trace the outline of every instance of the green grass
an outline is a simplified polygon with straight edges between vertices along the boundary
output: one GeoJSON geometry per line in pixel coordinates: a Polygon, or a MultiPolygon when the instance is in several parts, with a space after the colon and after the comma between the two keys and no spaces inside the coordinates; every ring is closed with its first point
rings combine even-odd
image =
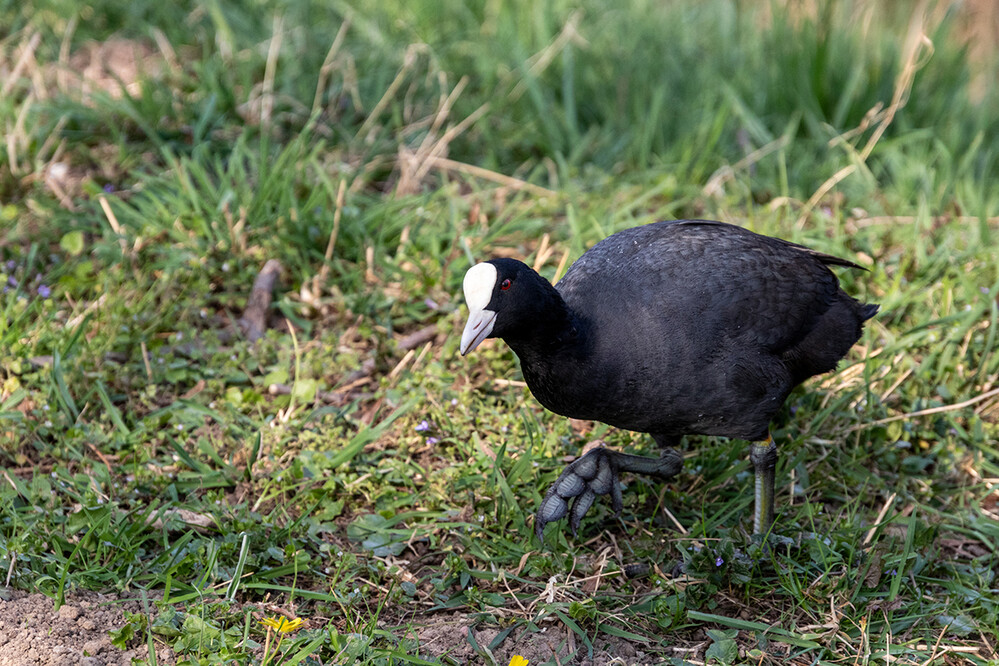
{"type": "Polygon", "coordinates": [[[0,71],[11,72],[27,47],[33,53],[0,100],[6,141],[0,148],[0,313],[0,577],[60,600],[80,587],[158,599],[117,636],[172,647],[192,663],[261,663],[265,631],[258,620],[278,605],[310,622],[282,642],[283,663],[423,663],[504,662],[551,634],[584,656],[611,640],[639,648],[653,662],[822,663],[988,663],[996,662],[999,439],[997,324],[997,99],[972,95],[973,76],[995,77],[996,62],[967,61],[954,15],[922,24],[934,47],[909,54],[912,20],[906,4],[835,3],[818,18],[776,2],[765,11],[737,2],[537,3],[245,3],[73,3],[1,4],[0,71]],[[858,261],[871,270],[840,275],[847,291],[883,307],[839,372],[798,389],[778,423],[778,530],[791,546],[766,556],[751,538],[751,476],[745,442],[690,438],[685,471],[664,487],[629,478],[621,519],[598,501],[576,540],[551,527],[545,549],[530,536],[542,493],[587,440],[651,452],[652,440],[595,424],[575,424],[544,411],[522,386],[514,355],[500,343],[460,358],[461,276],[471,263],[500,252],[540,263],[547,278],[607,233],[656,219],[691,216],[724,219],[858,261]],[[115,37],[139,40],[153,62],[126,95],[114,80],[83,95],[67,55],[115,37]],[[268,258],[285,268],[272,310],[279,320],[261,341],[248,343],[237,328],[254,276],[268,258]],[[443,648],[420,628],[444,618],[475,628],[443,648]],[[868,111],[889,107],[897,90],[906,104],[866,125],[868,111]],[[652,566],[652,575],[631,580],[620,575],[632,563],[652,566]],[[809,204],[812,195],[848,166],[854,171],[809,204]],[[437,332],[408,349],[400,342],[428,326],[437,332]],[[663,576],[682,560],[685,577],[663,576]]]}

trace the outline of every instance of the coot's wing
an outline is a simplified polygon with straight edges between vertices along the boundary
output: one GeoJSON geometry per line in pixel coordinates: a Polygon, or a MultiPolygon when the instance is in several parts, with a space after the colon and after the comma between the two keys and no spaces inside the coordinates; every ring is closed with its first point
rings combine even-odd
{"type": "Polygon", "coordinates": [[[687,220],[655,223],[626,230],[597,243],[574,264],[556,287],[570,306],[588,316],[604,319],[612,312],[620,325],[627,325],[628,309],[640,304],[644,313],[658,312],[673,333],[699,338],[706,344],[725,338],[740,340],[740,346],[756,344],[777,355],[801,341],[835,300],[839,287],[837,278],[826,265],[857,266],[850,262],[781,240],[757,234],[740,227],[713,221],[687,220]]]}

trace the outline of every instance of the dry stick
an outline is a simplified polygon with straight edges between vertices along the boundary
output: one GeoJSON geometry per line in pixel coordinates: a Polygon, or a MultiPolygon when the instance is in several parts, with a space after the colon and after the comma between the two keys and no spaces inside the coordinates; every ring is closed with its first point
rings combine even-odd
{"type": "MultiPolygon", "coordinates": [[[[427,133],[416,152],[418,156],[432,155],[439,154],[440,148],[437,147],[444,138],[435,140],[438,131],[451,114],[451,109],[468,84],[468,76],[463,76],[455,85],[441,103],[427,133]]],[[[463,121],[467,128],[468,118],[463,121]]],[[[478,114],[477,110],[470,115],[478,114]]],[[[488,103],[482,105],[487,107],[488,103]]]]}
{"type": "Polygon", "coordinates": [[[790,143],[790,136],[784,135],[751,152],[733,165],[721,167],[711,176],[702,190],[703,194],[710,196],[720,192],[722,185],[733,178],[735,173],[756,163],[771,153],[784,148],[790,143]]]}
{"type": "MultiPolygon", "coordinates": [[[[41,165],[47,163],[49,153],[53,151],[53,146],[60,141],[61,136],[69,117],[68,115],[64,115],[58,120],[56,125],[48,135],[36,154],[35,159],[37,164],[41,165]]],[[[65,143],[65,138],[61,140],[65,143]]]]}
{"type": "Polygon", "coordinates": [[[282,266],[279,261],[272,259],[267,261],[255,280],[244,312],[239,322],[249,340],[254,342],[263,336],[266,330],[266,316],[272,300],[272,293],[276,286],[282,272],[282,266]]]}
{"type": "Polygon", "coordinates": [[[660,502],[660,506],[661,510],[664,514],[674,525],[682,535],[686,536],[690,535],[688,531],[682,524],[662,502],[660,502]]]}
{"type": "Polygon", "coordinates": [[[914,372],[910,367],[880,396],[879,401],[882,403],[886,402],[887,398],[914,372]]]}
{"type": "Polygon", "coordinates": [[[147,378],[151,383],[153,380],[153,376],[150,363],[148,350],[146,346],[145,341],[140,341],[140,346],[143,360],[147,376],[147,378]]]}
{"type": "Polygon", "coordinates": [[[541,268],[547,259],[550,253],[549,250],[550,234],[545,233],[542,238],[540,245],[537,252],[533,267],[532,267],[535,272],[539,272],[541,268]]]}
{"type": "Polygon", "coordinates": [[[17,556],[16,558],[17,552],[12,550],[10,553],[11,555],[10,562],[5,583],[5,586],[9,588],[12,577],[15,567],[17,556]]]}
{"type": "Polygon", "coordinates": [[[886,501],[872,526],[868,531],[862,543],[865,546],[869,545],[872,540],[877,529],[881,524],[896,498],[897,494],[893,492],[889,498],[886,501]]]}
{"type": "MultiPolygon", "coordinates": [[[[560,32],[551,43],[529,59],[534,61],[528,71],[528,76],[536,77],[545,71],[554,60],[563,50],[570,41],[582,45],[587,45],[586,40],[578,33],[577,28],[583,14],[579,9],[571,14],[560,32]]],[[[528,89],[522,78],[508,95],[509,101],[516,101],[528,89]]]]}
{"type": "Polygon", "coordinates": [[[329,274],[331,260],[338,235],[346,188],[346,183],[345,179],[341,178],[335,202],[333,225],[324,256],[324,262],[316,279],[313,285],[313,294],[319,294],[319,283],[325,282],[329,274]]]}
{"type": "MultiPolygon", "coordinates": [[[[12,174],[18,174],[20,171],[17,155],[17,148],[19,144],[27,146],[29,142],[25,130],[26,118],[35,100],[35,94],[32,90],[26,97],[20,108],[13,128],[9,129],[7,138],[9,155],[9,161],[12,174]]],[[[61,203],[71,210],[75,210],[70,200],[68,207],[66,200],[62,200],[61,203]]],[[[59,198],[64,199],[68,199],[64,193],[59,198]]]]}
{"type": "Polygon", "coordinates": [[[432,122],[431,126],[420,145],[416,151],[417,156],[431,150],[437,132],[449,115],[454,103],[466,87],[469,80],[469,76],[463,76],[445,98],[441,104],[432,122]]]}
{"type": "Polygon", "coordinates": [[[122,229],[106,197],[100,195],[99,203],[107,219],[112,230],[119,238],[119,244],[124,254],[127,253],[127,242],[122,229]]]}
{"type": "MultiPolygon", "coordinates": [[[[897,112],[907,104],[915,74],[927,61],[917,62],[923,46],[928,46],[932,56],[933,44],[922,31],[922,24],[925,19],[922,8],[915,12],[909,29],[907,54],[901,71],[896,79],[892,100],[888,108],[880,114],[881,119],[863,149],[855,156],[857,161],[850,165],[841,169],[820,186],[805,205],[796,223],[797,228],[802,228],[809,214],[828,192],[844,179],[856,171],[861,164],[865,164],[874,148],[893,121],[897,112]]],[[[842,140],[842,136],[832,141],[841,144],[852,152],[849,144],[842,140]]],[[[866,117],[864,122],[870,122],[866,117]]]]}
{"type": "MultiPolygon", "coordinates": [[[[919,219],[915,216],[871,216],[854,220],[854,224],[859,228],[883,224],[913,224],[919,219]]],[[[975,223],[983,221],[992,225],[999,225],[999,216],[990,217],[968,216],[949,216],[941,215],[930,218],[932,221],[942,223],[950,221],[964,223],[975,223]]]]}
{"type": "MultiPolygon", "coordinates": [[[[431,129],[416,153],[415,160],[419,165],[412,177],[412,182],[418,182],[434,167],[465,172],[521,189],[526,189],[537,195],[552,195],[551,191],[532,186],[507,176],[502,176],[520,184],[519,187],[485,174],[499,175],[471,165],[465,165],[461,168],[456,168],[458,164],[440,156],[452,140],[463,132],[489,109],[489,103],[484,104],[457,125],[449,130],[430,147],[429,154],[425,154],[428,142],[449,112],[452,105],[467,84],[467,78],[463,77],[444,101],[436,116],[431,129]]],[[[570,16],[559,35],[546,47],[532,58],[534,61],[527,75],[536,76],[545,70],[568,42],[586,43],[576,29],[582,14],[577,11],[570,16]]],[[[521,80],[509,95],[509,99],[517,99],[527,88],[521,80]]],[[[379,112],[384,96],[375,110],[379,112]]],[[[374,110],[364,125],[375,115],[374,110]]]]}
{"type": "Polygon", "coordinates": [[[566,267],[570,253],[568,249],[566,249],[561,258],[555,273],[553,282],[557,282],[561,277],[566,267]]]}
{"type": "Polygon", "coordinates": [[[155,41],[160,52],[174,76],[178,76],[182,74],[183,70],[179,62],[176,52],[163,31],[158,28],[154,28],[152,34],[155,41]]]}
{"type": "MultiPolygon", "coordinates": [[[[456,125],[448,129],[444,134],[431,148],[429,152],[429,157],[438,157],[451,142],[488,111],[490,104],[486,102],[470,114],[456,125]]],[[[430,166],[423,163],[417,175],[421,177],[429,170],[430,166]]]]}
{"type": "Polygon", "coordinates": [[[416,52],[426,49],[424,45],[411,44],[405,52],[402,66],[382,97],[362,124],[354,138],[357,140],[366,134],[384,109],[394,98],[396,93],[405,79],[406,75],[416,62],[416,52]]]}
{"type": "Polygon", "coordinates": [[[397,345],[400,350],[409,350],[427,342],[431,341],[437,336],[438,328],[436,324],[433,324],[420,329],[399,339],[397,345]]]}
{"type": "Polygon", "coordinates": [[[558,196],[555,191],[532,184],[522,180],[480,167],[441,157],[430,157],[429,161],[437,168],[464,173],[503,185],[515,190],[525,190],[537,196],[558,196]]]}
{"type": "Polygon", "coordinates": [[[387,375],[388,379],[393,379],[406,367],[416,354],[415,349],[410,349],[396,365],[387,375]]]}
{"type": "Polygon", "coordinates": [[[441,156],[453,140],[480,118],[489,108],[489,102],[482,105],[453,127],[448,128],[438,140],[432,143],[430,141],[448,115],[455,101],[467,84],[467,77],[463,77],[442,104],[430,130],[415,155],[414,159],[418,166],[413,176],[413,180],[418,183],[429,171],[433,166],[428,159],[441,156]]]}
{"type": "Polygon", "coordinates": [[[262,88],[262,99],[260,123],[264,130],[269,129],[274,103],[274,84],[276,72],[276,66],[282,40],[283,16],[279,14],[274,17],[272,31],[273,35],[269,46],[262,88]]]}
{"type": "Polygon", "coordinates": [[[870,422],[853,426],[846,431],[851,432],[873,426],[881,425],[892,422],[912,418],[946,412],[959,410],[970,406],[999,394],[999,387],[981,394],[973,398],[957,403],[930,408],[908,413],[885,418],[870,422]]]}
{"type": "Polygon", "coordinates": [[[934,645],[933,644],[931,655],[925,661],[920,664],[920,666],[928,666],[936,659],[940,645],[943,639],[954,620],[944,626],[939,635],[934,645]]]}
{"type": "Polygon", "coordinates": [[[70,49],[73,36],[77,27],[79,14],[74,14],[71,18],[66,27],[60,46],[58,58],[59,66],[57,69],[57,86],[60,91],[66,92],[68,87],[66,79],[66,74],[70,70],[69,61],[70,49]]]}
{"type": "MultiPolygon", "coordinates": [[[[365,376],[331,391],[317,391],[315,397],[318,401],[339,406],[345,405],[350,397],[350,391],[371,381],[371,376],[365,376]]],[[[269,385],[267,390],[270,395],[290,395],[292,392],[292,386],[285,384],[275,383],[269,385]]]]}
{"type": "Polygon", "coordinates": [[[18,83],[25,68],[31,60],[35,51],[39,45],[41,40],[41,32],[35,31],[28,39],[15,66],[10,72],[2,88],[0,88],[0,96],[7,97],[13,89],[18,83]]]}
{"type": "Polygon", "coordinates": [[[315,118],[320,107],[321,101],[322,91],[329,73],[332,69],[334,60],[342,45],[351,22],[350,18],[346,16],[338,31],[319,71],[315,95],[311,113],[312,117],[315,118]]]}

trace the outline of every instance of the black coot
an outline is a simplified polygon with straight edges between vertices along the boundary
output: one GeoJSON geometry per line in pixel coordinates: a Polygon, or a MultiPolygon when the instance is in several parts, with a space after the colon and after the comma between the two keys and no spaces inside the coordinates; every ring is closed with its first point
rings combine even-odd
{"type": "Polygon", "coordinates": [[[530,392],[549,410],[572,418],[597,420],[623,429],[650,433],[663,451],[658,460],[597,448],[568,466],[546,494],[535,520],[539,539],[546,524],[569,514],[573,533],[598,494],[610,494],[616,511],[621,507],[618,473],[624,470],[668,479],[679,471],[683,460],[673,447],[684,434],[727,436],[752,441],[751,458],[756,473],[755,532],[764,534],[772,525],[776,452],[768,425],[792,389],[807,378],[833,369],[861,335],[863,322],[877,313],[878,305],[861,303],[843,292],[828,265],[860,268],[851,262],[719,221],[684,220],[660,222],[629,229],[608,237],[586,252],[554,287],[521,261],[499,258],[471,267],[464,278],[464,294],[470,311],[459,349],[465,355],[487,337],[501,337],[517,353],[530,392]]]}

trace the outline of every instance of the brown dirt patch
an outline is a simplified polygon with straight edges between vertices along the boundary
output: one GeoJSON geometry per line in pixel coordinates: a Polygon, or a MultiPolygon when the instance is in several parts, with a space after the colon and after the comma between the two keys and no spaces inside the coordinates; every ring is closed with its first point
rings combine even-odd
{"type": "MultiPolygon", "coordinates": [[[[83,592],[68,596],[64,605],[56,612],[53,600],[43,595],[0,589],[0,666],[130,666],[133,658],[149,657],[145,646],[124,651],[112,646],[108,631],[125,626],[124,611],[136,613],[144,611],[139,600],[122,601],[112,596],[83,592]]],[[[170,649],[157,645],[157,659],[159,664],[175,664],[175,657],[170,649]]]]}
{"type": "MultiPolygon", "coordinates": [[[[592,659],[587,657],[587,651],[581,640],[560,624],[553,623],[533,632],[525,628],[512,631],[491,653],[497,664],[508,664],[515,654],[528,659],[531,665],[555,664],[589,666],[609,666],[613,664],[625,664],[637,666],[659,664],[671,655],[639,644],[612,637],[599,638],[594,645],[592,659]]],[[[413,628],[419,641],[421,655],[440,659],[447,657],[460,663],[475,664],[487,664],[473,649],[469,636],[470,631],[477,645],[486,649],[502,630],[498,627],[476,626],[474,616],[455,613],[437,616],[435,623],[413,628]]]]}

